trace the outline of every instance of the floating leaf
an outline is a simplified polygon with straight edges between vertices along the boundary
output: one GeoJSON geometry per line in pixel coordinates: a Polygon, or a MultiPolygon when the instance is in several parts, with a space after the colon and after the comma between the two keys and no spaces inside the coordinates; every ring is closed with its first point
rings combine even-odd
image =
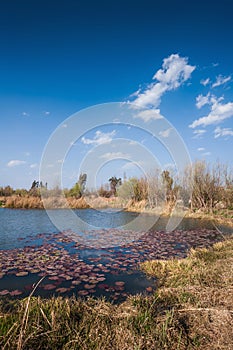
{"type": "Polygon", "coordinates": [[[46,290],[52,290],[56,288],[56,285],[54,284],[47,284],[43,286],[43,289],[46,290]]]}
{"type": "Polygon", "coordinates": [[[86,289],[93,289],[97,286],[94,284],[85,284],[84,287],[86,289]]]}
{"type": "Polygon", "coordinates": [[[89,294],[89,292],[85,290],[80,290],[79,292],[78,290],[78,295],[83,296],[85,296],[89,294]]]}
{"type": "Polygon", "coordinates": [[[15,274],[17,275],[15,276],[19,277],[28,275],[28,272],[26,271],[21,271],[15,274]]]}
{"type": "Polygon", "coordinates": [[[18,290],[14,290],[9,293],[11,296],[17,296],[22,294],[22,291],[18,290]]]}
{"type": "Polygon", "coordinates": [[[121,281],[119,281],[115,282],[116,287],[117,286],[120,286],[121,287],[125,285],[125,282],[121,281]]]}
{"type": "Polygon", "coordinates": [[[70,289],[71,288],[67,288],[61,287],[62,288],[58,288],[57,287],[56,292],[61,293],[65,293],[69,291],[70,289]]]}
{"type": "Polygon", "coordinates": [[[0,292],[1,297],[2,296],[6,295],[10,293],[8,290],[3,290],[1,291],[0,292]]]}

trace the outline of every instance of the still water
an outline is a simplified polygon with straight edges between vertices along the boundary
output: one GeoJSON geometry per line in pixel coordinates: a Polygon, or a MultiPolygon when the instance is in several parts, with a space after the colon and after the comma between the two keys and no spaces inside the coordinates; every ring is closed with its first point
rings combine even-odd
{"type": "MultiPolygon", "coordinates": [[[[19,240],[22,238],[35,237],[40,233],[54,233],[59,231],[50,220],[45,210],[14,209],[0,208],[0,249],[8,249],[19,248],[25,246],[25,241],[19,240]]],[[[74,213],[85,222],[90,223],[98,228],[114,228],[119,227],[133,221],[138,215],[137,213],[122,211],[115,211],[87,209],[80,210],[74,210],[74,213]]],[[[177,228],[181,230],[188,230],[205,228],[214,229],[215,227],[211,221],[206,221],[188,218],[184,218],[177,228]]],[[[59,216],[61,221],[65,224],[65,229],[72,229],[72,225],[68,221],[68,210],[51,210],[52,215],[59,216]]],[[[153,230],[165,230],[167,219],[154,217],[152,221],[152,226],[153,230]]],[[[135,227],[135,230],[143,229],[143,226],[152,215],[141,215],[141,227],[135,227]]],[[[218,227],[224,232],[230,229],[223,227],[218,227]]]]}
{"type": "MultiPolygon", "coordinates": [[[[146,260],[155,259],[166,259],[172,257],[185,257],[191,247],[204,247],[222,239],[212,222],[192,219],[183,219],[175,231],[168,234],[165,230],[168,219],[147,215],[140,215],[136,213],[113,210],[96,210],[90,209],[74,210],[72,215],[76,215],[81,225],[77,228],[77,222],[70,219],[70,212],[66,210],[54,210],[49,212],[49,217],[45,210],[25,210],[0,208],[0,295],[24,297],[29,294],[36,282],[44,277],[34,294],[46,297],[53,295],[102,296],[117,302],[123,300],[128,294],[148,293],[156,288],[155,280],[148,279],[139,269],[139,263],[146,260]],[[51,222],[50,217],[55,222],[59,221],[62,225],[62,231],[51,222]],[[145,226],[151,228],[148,232],[144,231],[145,226]],[[91,226],[93,230],[88,230],[91,226]],[[122,231],[122,227],[127,229],[122,231]]],[[[230,233],[228,228],[218,227],[222,232],[230,233]]]]}

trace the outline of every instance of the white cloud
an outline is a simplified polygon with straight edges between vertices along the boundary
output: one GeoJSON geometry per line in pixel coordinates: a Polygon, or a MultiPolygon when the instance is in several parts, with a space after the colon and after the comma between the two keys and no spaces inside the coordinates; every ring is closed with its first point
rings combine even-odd
{"type": "Polygon", "coordinates": [[[9,167],[13,167],[25,164],[26,162],[27,161],[19,160],[12,160],[8,162],[7,165],[9,167]]]}
{"type": "Polygon", "coordinates": [[[172,90],[177,88],[184,82],[188,79],[190,78],[191,74],[195,68],[194,66],[191,66],[187,64],[188,60],[186,57],[181,57],[177,54],[172,54],[167,58],[163,60],[163,62],[162,69],[158,70],[155,74],[153,78],[153,79],[157,79],[160,82],[168,85],[169,90],[172,90]]]}
{"type": "Polygon", "coordinates": [[[196,150],[200,151],[200,152],[205,150],[205,148],[201,147],[200,147],[196,150]]]}
{"type": "Polygon", "coordinates": [[[209,93],[205,96],[204,96],[201,94],[196,97],[196,107],[199,109],[203,107],[205,105],[210,103],[210,93],[209,93]]]}
{"type": "Polygon", "coordinates": [[[198,129],[193,131],[194,137],[192,138],[201,138],[206,132],[206,130],[202,129],[198,129]]]}
{"type": "Polygon", "coordinates": [[[214,136],[215,138],[227,136],[233,136],[233,130],[229,128],[224,128],[216,127],[214,131],[215,136],[214,136]]]}
{"type": "Polygon", "coordinates": [[[216,82],[212,84],[213,89],[215,87],[217,87],[226,83],[227,81],[228,83],[231,79],[231,76],[225,77],[221,75],[218,75],[216,78],[216,82]]]}
{"type": "Polygon", "coordinates": [[[203,79],[199,82],[204,86],[205,86],[209,84],[210,84],[210,78],[205,78],[207,79],[203,79]]]}
{"type": "Polygon", "coordinates": [[[138,142],[134,140],[130,140],[132,141],[129,141],[129,145],[132,145],[133,146],[138,144],[138,142]]]}
{"type": "Polygon", "coordinates": [[[30,114],[26,112],[22,112],[22,116],[30,116],[30,114]]]}
{"type": "Polygon", "coordinates": [[[129,170],[127,171],[131,170],[135,170],[135,168],[141,168],[139,167],[143,168],[145,167],[145,163],[144,161],[140,161],[134,162],[136,161],[133,161],[125,163],[122,167],[122,170],[126,170],[124,171],[129,170]]]}
{"type": "Polygon", "coordinates": [[[101,145],[105,143],[110,143],[113,139],[113,138],[116,133],[116,132],[114,129],[113,131],[108,133],[104,133],[99,130],[98,131],[97,130],[93,139],[89,139],[84,137],[83,136],[81,140],[84,144],[89,145],[101,145]]]}
{"type": "Polygon", "coordinates": [[[141,88],[140,88],[135,92],[133,93],[128,97],[132,98],[133,97],[137,97],[141,91],[141,88]]]}
{"type": "Polygon", "coordinates": [[[160,114],[160,109],[150,109],[152,110],[147,109],[149,110],[144,110],[135,115],[134,114],[134,118],[139,118],[143,120],[145,122],[149,122],[151,120],[156,120],[165,118],[160,114]]]}
{"type": "Polygon", "coordinates": [[[211,152],[206,152],[201,155],[205,156],[210,156],[211,154],[211,152]]]}
{"type": "Polygon", "coordinates": [[[211,110],[209,114],[208,115],[195,120],[192,124],[188,125],[190,126],[188,127],[195,128],[198,126],[204,126],[220,123],[226,119],[231,118],[233,115],[233,103],[231,102],[225,103],[225,104],[220,102],[224,99],[221,97],[222,98],[217,98],[213,95],[209,98],[209,102],[211,105],[211,110]]]}
{"type": "Polygon", "coordinates": [[[206,133],[206,130],[202,129],[197,129],[196,131],[195,129],[193,133],[198,135],[202,135],[202,134],[206,133]]]}
{"type": "Polygon", "coordinates": [[[130,158],[130,155],[125,153],[119,152],[108,152],[99,157],[107,160],[109,160],[118,159],[116,158],[126,159],[130,158]]]}
{"type": "Polygon", "coordinates": [[[170,134],[172,129],[170,128],[167,129],[163,131],[161,131],[160,130],[159,135],[165,138],[168,138],[170,134]]]}
{"type": "Polygon", "coordinates": [[[52,114],[48,111],[44,111],[44,113],[43,111],[44,115],[48,116],[48,115],[52,114]]]}
{"type": "Polygon", "coordinates": [[[31,163],[30,168],[35,168],[39,165],[36,163],[32,164],[31,163]]]}
{"type": "Polygon", "coordinates": [[[174,90],[181,86],[184,82],[190,78],[191,74],[194,70],[195,66],[188,65],[188,58],[184,57],[181,57],[177,54],[171,54],[168,58],[164,58],[162,68],[157,71],[153,77],[153,80],[157,80],[157,83],[152,83],[148,85],[145,91],[136,93],[136,98],[133,102],[137,107],[142,108],[157,108],[160,103],[162,95],[167,91],[174,90]]]}

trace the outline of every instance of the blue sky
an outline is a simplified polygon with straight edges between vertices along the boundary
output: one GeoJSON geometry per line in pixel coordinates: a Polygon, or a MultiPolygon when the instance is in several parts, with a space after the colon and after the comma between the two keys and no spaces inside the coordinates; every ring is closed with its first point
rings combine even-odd
{"type": "MultiPolygon", "coordinates": [[[[51,1],[7,0],[0,3],[0,111],[1,131],[0,168],[0,186],[8,185],[29,188],[33,180],[39,178],[39,168],[42,152],[52,132],[72,114],[96,104],[127,101],[138,104],[140,108],[149,109],[158,113],[172,124],[184,140],[192,160],[205,159],[210,162],[218,160],[232,165],[233,115],[233,47],[232,43],[233,23],[233,4],[231,0],[211,1],[123,1],[73,1],[51,1]]],[[[69,186],[76,181],[79,165],[86,153],[94,146],[106,144],[119,137],[135,140],[154,151],[150,138],[136,130],[106,126],[87,132],[70,151],[64,164],[64,185],[69,186]]],[[[105,183],[110,175],[123,176],[124,164],[128,176],[139,173],[136,169],[117,159],[106,164],[100,172],[98,183],[105,183]]],[[[161,166],[168,164],[171,160],[158,147],[155,152],[161,166]]],[[[112,159],[117,156],[116,151],[109,150],[103,154],[112,153],[112,159]]],[[[164,138],[169,138],[169,131],[164,130],[164,138]]]]}

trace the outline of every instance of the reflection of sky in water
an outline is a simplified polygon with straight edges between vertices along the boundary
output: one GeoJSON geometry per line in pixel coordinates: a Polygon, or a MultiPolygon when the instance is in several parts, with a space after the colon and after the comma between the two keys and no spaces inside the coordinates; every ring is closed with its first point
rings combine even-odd
{"type": "MultiPolygon", "coordinates": [[[[82,210],[76,210],[73,212],[83,220],[83,227],[77,228],[73,223],[68,220],[69,216],[67,216],[68,211],[64,210],[56,210],[50,211],[63,222],[64,230],[70,230],[80,235],[85,239],[89,239],[90,230],[86,230],[87,225],[89,228],[89,224],[85,225],[84,219],[85,220],[93,223],[99,227],[94,226],[91,234],[92,236],[96,230],[97,235],[104,231],[109,238],[116,239],[120,237],[120,224],[125,224],[129,223],[130,229],[133,231],[140,232],[148,224],[148,220],[152,220],[153,230],[164,230],[167,222],[167,218],[161,218],[156,222],[157,218],[150,215],[138,215],[137,213],[133,213],[121,211],[111,211],[103,210],[99,211],[91,209],[84,209],[82,210]],[[134,227],[135,222],[134,221],[135,217],[141,220],[136,222],[141,224],[134,227]],[[119,228],[116,231],[107,229],[108,228],[119,228]],[[106,229],[102,232],[100,228],[106,229]]],[[[17,247],[23,247],[28,243],[19,239],[28,237],[32,238],[35,237],[37,244],[41,244],[41,241],[37,238],[35,236],[40,233],[51,233],[58,232],[57,228],[52,224],[45,210],[30,210],[12,209],[0,208],[0,249],[11,249],[17,247]]],[[[213,222],[193,219],[184,218],[178,228],[181,230],[187,230],[205,228],[214,229],[213,222]]],[[[225,233],[233,232],[232,229],[222,227],[218,227],[225,233]]],[[[132,237],[129,238],[130,233],[128,230],[127,235],[129,240],[135,236],[135,232],[132,232],[132,237]]],[[[125,239],[124,229],[120,238],[125,239]]]]}

